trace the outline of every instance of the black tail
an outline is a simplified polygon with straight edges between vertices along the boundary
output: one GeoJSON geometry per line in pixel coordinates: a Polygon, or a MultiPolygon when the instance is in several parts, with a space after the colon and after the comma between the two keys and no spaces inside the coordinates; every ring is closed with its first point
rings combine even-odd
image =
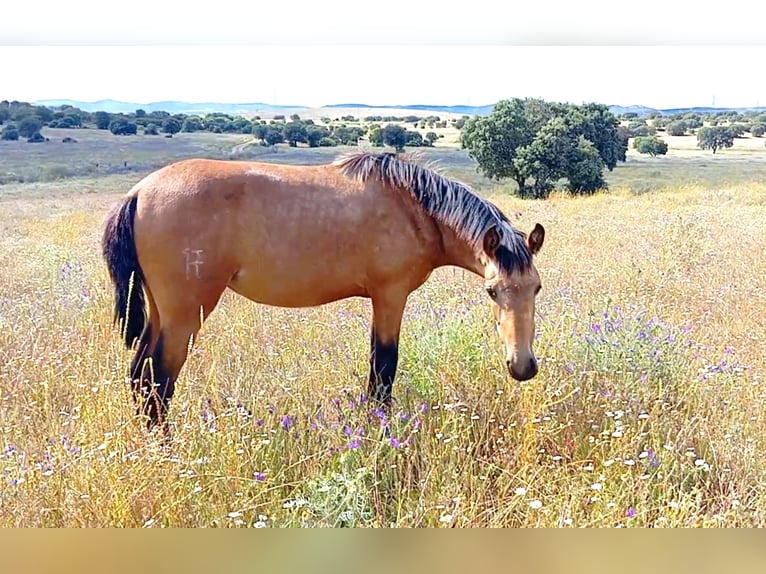
{"type": "Polygon", "coordinates": [[[115,290],[114,324],[119,324],[126,348],[130,349],[135,339],[141,335],[146,323],[145,301],[143,288],[144,278],[138,259],[134,238],[134,220],[136,211],[137,195],[131,195],[107,217],[102,238],[102,253],[107,265],[115,290]]]}

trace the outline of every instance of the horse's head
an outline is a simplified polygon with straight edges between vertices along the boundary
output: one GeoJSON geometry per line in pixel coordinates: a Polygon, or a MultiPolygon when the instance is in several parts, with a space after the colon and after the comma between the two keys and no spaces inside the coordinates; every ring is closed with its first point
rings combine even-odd
{"type": "MultiPolygon", "coordinates": [[[[503,238],[494,226],[486,232],[483,242],[483,248],[488,257],[485,272],[485,287],[491,299],[498,332],[506,348],[506,363],[512,377],[521,382],[532,378],[538,373],[538,365],[532,349],[535,332],[535,299],[541,288],[541,281],[537,270],[533,262],[523,267],[513,266],[511,270],[505,269],[499,256],[500,250],[509,248],[503,245],[503,238]]],[[[537,224],[526,240],[526,245],[531,255],[536,254],[544,243],[545,231],[541,224],[537,224]]]]}

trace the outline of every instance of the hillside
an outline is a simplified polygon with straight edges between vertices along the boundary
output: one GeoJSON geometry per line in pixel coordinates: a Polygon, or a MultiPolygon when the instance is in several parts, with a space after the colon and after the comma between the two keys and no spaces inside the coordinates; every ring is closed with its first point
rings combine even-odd
{"type": "MultiPolygon", "coordinates": [[[[316,112],[310,115],[320,115],[322,110],[338,112],[339,110],[350,111],[364,111],[368,115],[385,110],[408,111],[420,115],[424,113],[443,113],[461,115],[489,115],[495,104],[476,106],[461,105],[413,104],[372,105],[361,103],[344,103],[315,107],[300,105],[274,105],[261,102],[239,103],[164,101],[145,103],[128,102],[109,99],[90,102],[67,99],[44,99],[33,103],[50,107],[69,105],[89,112],[104,111],[111,113],[131,113],[138,109],[143,109],[148,112],[157,111],[166,111],[170,113],[203,114],[219,112],[235,115],[251,115],[260,114],[316,112]]],[[[766,106],[743,108],[691,107],[660,109],[639,105],[608,105],[613,114],[635,113],[641,118],[653,113],[671,115],[679,113],[694,112],[699,114],[732,111],[741,112],[751,110],[766,111],[766,106]]]]}

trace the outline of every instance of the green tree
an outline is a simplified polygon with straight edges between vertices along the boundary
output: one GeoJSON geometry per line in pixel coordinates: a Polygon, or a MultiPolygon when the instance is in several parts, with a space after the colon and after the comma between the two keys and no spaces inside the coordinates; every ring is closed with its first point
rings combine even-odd
{"type": "Polygon", "coordinates": [[[392,124],[388,125],[382,129],[382,140],[384,144],[395,148],[395,152],[402,152],[404,149],[407,142],[407,131],[403,126],[392,124]]]}
{"type": "Polygon", "coordinates": [[[379,147],[384,145],[383,136],[383,129],[378,126],[371,128],[369,134],[368,138],[370,143],[374,146],[379,147]]]}
{"type": "Polygon", "coordinates": [[[110,124],[112,120],[110,114],[107,112],[102,111],[98,111],[94,113],[94,119],[97,129],[109,129],[110,124]]]}
{"type": "Polygon", "coordinates": [[[127,121],[127,119],[123,118],[116,118],[110,122],[109,126],[109,130],[115,135],[136,135],[137,131],[137,123],[127,121]]]}
{"type": "Polygon", "coordinates": [[[424,145],[423,136],[417,131],[406,131],[406,146],[416,147],[420,147],[424,145]]]}
{"type": "Polygon", "coordinates": [[[715,126],[711,127],[701,127],[697,132],[698,147],[704,150],[709,149],[715,154],[718,149],[729,148],[733,146],[734,142],[734,135],[728,127],[724,126],[715,126]]]}
{"type": "Polygon", "coordinates": [[[480,171],[488,178],[498,180],[509,178],[515,181],[522,197],[528,196],[527,181],[531,176],[529,168],[530,160],[526,159],[519,163],[515,162],[519,152],[531,144],[535,134],[545,123],[548,117],[535,117],[531,112],[532,105],[542,108],[542,100],[515,99],[498,101],[489,116],[475,116],[466,122],[461,133],[461,145],[478,164],[480,171]]]}
{"type": "Polygon", "coordinates": [[[666,134],[673,136],[682,136],[686,134],[687,128],[687,123],[683,120],[678,120],[669,123],[666,127],[666,134]]]}
{"type": "Polygon", "coordinates": [[[183,132],[190,133],[201,131],[204,129],[203,121],[200,117],[196,116],[188,116],[182,124],[181,129],[183,132]]]}
{"type": "Polygon", "coordinates": [[[434,142],[438,139],[438,135],[434,132],[428,131],[425,135],[425,139],[428,143],[429,146],[433,146],[434,142]]]}
{"type": "Polygon", "coordinates": [[[633,146],[640,154],[648,154],[653,157],[659,155],[665,155],[668,150],[668,144],[656,136],[652,136],[648,137],[638,137],[634,139],[633,146]]]}
{"type": "Polygon", "coordinates": [[[328,138],[331,134],[329,130],[325,127],[321,126],[309,126],[306,130],[306,136],[309,146],[313,148],[315,147],[319,147],[321,142],[323,138],[328,138]]]}
{"type": "Polygon", "coordinates": [[[461,134],[461,145],[478,164],[478,169],[487,177],[497,180],[509,178],[515,181],[521,197],[545,197],[553,188],[559,179],[568,179],[568,188],[579,193],[589,193],[606,186],[601,174],[604,169],[613,169],[619,161],[625,161],[627,146],[626,132],[606,106],[599,104],[587,104],[579,106],[546,102],[540,99],[515,99],[498,102],[489,116],[475,117],[466,122],[461,134]]]}
{"type": "Polygon", "coordinates": [[[7,141],[17,141],[19,138],[19,134],[18,130],[14,124],[6,124],[0,134],[0,139],[7,141]]]}
{"type": "Polygon", "coordinates": [[[284,139],[290,147],[297,147],[298,142],[303,143],[307,142],[307,130],[301,121],[292,121],[285,124],[282,131],[284,139]]]}
{"type": "Polygon", "coordinates": [[[766,124],[760,123],[754,123],[751,128],[751,135],[754,137],[762,137],[766,131],[766,124]]]}
{"type": "Polygon", "coordinates": [[[269,125],[267,128],[267,131],[264,137],[264,141],[265,141],[267,145],[272,146],[284,142],[284,138],[282,130],[274,126],[269,125]]]}
{"type": "Polygon", "coordinates": [[[565,171],[565,175],[568,181],[567,187],[570,191],[580,194],[590,194],[607,186],[603,176],[603,170],[605,164],[595,144],[580,134],[577,139],[569,158],[565,171]]]}
{"type": "Polygon", "coordinates": [[[175,134],[181,131],[182,124],[176,118],[170,117],[163,121],[162,128],[163,126],[163,132],[169,134],[175,134]]]}
{"type": "Polygon", "coordinates": [[[254,137],[260,140],[262,144],[266,144],[265,138],[269,130],[268,126],[258,123],[253,125],[251,132],[254,137]]]}
{"type": "Polygon", "coordinates": [[[39,132],[42,127],[42,121],[36,116],[29,115],[22,118],[18,121],[18,132],[21,137],[29,138],[34,134],[39,132]]]}

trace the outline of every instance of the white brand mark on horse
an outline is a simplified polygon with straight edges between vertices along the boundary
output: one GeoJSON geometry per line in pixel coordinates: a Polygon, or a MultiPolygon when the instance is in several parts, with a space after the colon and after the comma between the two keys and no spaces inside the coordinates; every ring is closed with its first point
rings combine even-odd
{"type": "Polygon", "coordinates": [[[204,252],[200,249],[192,250],[186,247],[183,251],[186,261],[186,279],[190,279],[190,271],[193,266],[194,270],[194,274],[196,278],[200,278],[200,265],[204,262],[200,255],[204,252]]]}

